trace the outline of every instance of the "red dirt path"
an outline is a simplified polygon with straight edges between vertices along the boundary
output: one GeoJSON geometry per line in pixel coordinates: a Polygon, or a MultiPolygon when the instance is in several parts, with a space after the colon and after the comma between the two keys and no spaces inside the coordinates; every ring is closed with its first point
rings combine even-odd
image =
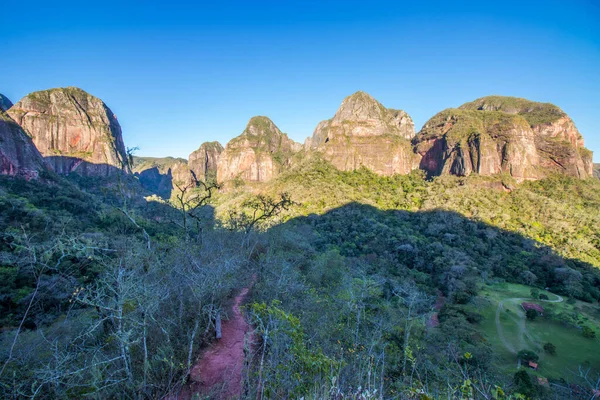
{"type": "Polygon", "coordinates": [[[244,344],[246,333],[251,329],[241,313],[240,306],[247,296],[249,289],[247,286],[235,297],[233,307],[231,319],[222,322],[222,339],[216,341],[207,349],[202,354],[191,370],[189,382],[175,398],[182,400],[192,399],[195,394],[205,395],[211,395],[215,398],[222,399],[236,399],[240,397],[242,386],[242,371],[244,363],[244,344]]]}

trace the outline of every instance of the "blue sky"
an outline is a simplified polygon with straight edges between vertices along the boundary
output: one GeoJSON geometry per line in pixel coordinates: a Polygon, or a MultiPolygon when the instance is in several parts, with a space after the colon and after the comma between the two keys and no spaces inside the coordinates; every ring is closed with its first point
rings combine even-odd
{"type": "Polygon", "coordinates": [[[413,118],[418,129],[437,112],[489,94],[511,95],[557,104],[571,116],[586,139],[586,145],[595,152],[595,161],[600,163],[600,130],[597,116],[600,112],[600,2],[595,0],[470,2],[466,1],[348,1],[206,2],[107,2],[27,2],[27,6],[4,7],[0,29],[0,91],[15,102],[29,92],[55,87],[76,85],[103,99],[119,118],[127,147],[140,146],[139,155],[186,157],[204,141],[217,140],[224,144],[242,132],[250,116],[267,115],[296,141],[304,141],[320,120],[332,117],[344,97],[360,89],[371,94],[387,107],[405,109],[413,118]]]}

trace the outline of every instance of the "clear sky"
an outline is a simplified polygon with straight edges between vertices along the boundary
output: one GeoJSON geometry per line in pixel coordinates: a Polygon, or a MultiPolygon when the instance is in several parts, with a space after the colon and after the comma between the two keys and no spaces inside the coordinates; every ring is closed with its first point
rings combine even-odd
{"type": "Polygon", "coordinates": [[[33,1],[2,8],[0,27],[0,91],[15,102],[31,91],[64,86],[77,86],[103,99],[115,113],[122,125],[126,147],[139,146],[138,155],[186,157],[204,141],[218,140],[223,144],[242,132],[250,116],[267,115],[296,141],[304,141],[320,120],[332,117],[344,97],[360,89],[371,94],[387,107],[405,109],[413,118],[418,129],[437,112],[489,94],[511,95],[557,104],[572,117],[585,138],[596,162],[600,162],[600,0],[460,1],[292,1],[128,2],[108,0],[103,2],[33,1]]]}

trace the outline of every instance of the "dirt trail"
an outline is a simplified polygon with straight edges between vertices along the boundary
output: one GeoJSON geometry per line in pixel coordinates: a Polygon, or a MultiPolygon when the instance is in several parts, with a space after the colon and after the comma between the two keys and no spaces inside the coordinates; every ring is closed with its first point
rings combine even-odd
{"type": "Polygon", "coordinates": [[[206,350],[202,354],[191,370],[188,384],[179,394],[176,398],[180,400],[192,399],[197,394],[204,396],[209,395],[213,398],[224,399],[236,399],[240,397],[242,386],[242,372],[244,364],[244,346],[247,334],[251,328],[244,318],[240,307],[248,295],[249,287],[245,287],[235,298],[230,319],[222,322],[222,338],[216,341],[206,350]]]}
{"type": "MultiPolygon", "coordinates": [[[[511,302],[516,303],[531,300],[526,298],[508,298],[499,302],[496,312],[495,321],[498,335],[503,344],[509,352],[515,354],[518,352],[511,343],[505,338],[500,318],[501,311],[504,309],[504,302],[511,302]]],[[[525,313],[520,313],[517,316],[511,315],[511,318],[517,322],[519,337],[519,344],[521,349],[524,348],[524,337],[526,336],[531,339],[527,331],[525,324],[525,313]]],[[[538,300],[540,301],[550,303],[558,303],[563,301],[563,299],[560,295],[553,294],[557,298],[553,300],[538,300]]]]}

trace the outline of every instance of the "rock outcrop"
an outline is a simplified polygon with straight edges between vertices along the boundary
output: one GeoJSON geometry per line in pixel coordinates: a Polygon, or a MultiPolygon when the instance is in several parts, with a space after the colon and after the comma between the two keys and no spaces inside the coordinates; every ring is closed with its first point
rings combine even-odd
{"type": "Polygon", "coordinates": [[[600,164],[594,164],[593,168],[594,170],[594,176],[599,179],[600,179],[600,164]]]}
{"type": "Polygon", "coordinates": [[[46,159],[53,170],[61,174],[76,173],[87,176],[108,176],[118,172],[130,172],[125,147],[123,142],[121,128],[114,113],[99,99],[78,88],[71,87],[54,89],[31,93],[10,108],[9,114],[31,137],[38,150],[46,159]]]}
{"type": "Polygon", "coordinates": [[[8,98],[1,94],[0,95],[0,111],[6,111],[13,106],[13,104],[8,98]]]}
{"type": "Polygon", "coordinates": [[[410,140],[414,135],[414,123],[408,114],[401,110],[388,109],[365,92],[358,92],[345,99],[332,119],[324,121],[318,124],[311,138],[306,141],[304,148],[322,153],[323,157],[339,169],[348,171],[357,169],[363,166],[381,175],[406,174],[418,167],[418,157],[414,154],[410,140]]]}
{"type": "Polygon", "coordinates": [[[197,180],[207,181],[216,179],[218,161],[220,156],[224,149],[222,145],[219,142],[215,141],[213,142],[205,142],[195,151],[190,154],[188,160],[188,165],[197,180]]]}
{"type": "Polygon", "coordinates": [[[132,171],[138,178],[142,187],[151,192],[156,194],[161,197],[168,199],[171,197],[173,190],[177,190],[177,186],[186,186],[194,182],[195,178],[189,168],[186,160],[181,158],[165,157],[166,158],[143,157],[133,157],[133,166],[132,171]]]}
{"type": "Polygon", "coordinates": [[[581,178],[586,178],[592,175],[592,153],[583,147],[583,139],[572,121],[564,112],[554,105],[509,97],[489,96],[465,104],[458,109],[450,109],[442,111],[428,121],[413,140],[416,151],[422,158],[419,166],[431,175],[450,174],[465,176],[475,173],[486,175],[501,173],[508,173],[518,181],[538,179],[553,173],[561,173],[581,178]]]}
{"type": "Polygon", "coordinates": [[[562,173],[581,178],[586,178],[593,175],[592,152],[584,148],[584,140],[571,118],[560,108],[550,103],[541,103],[519,98],[500,96],[489,96],[478,99],[473,102],[464,104],[461,108],[465,109],[488,110],[498,111],[514,115],[519,115],[526,119],[535,134],[535,141],[540,157],[540,164],[543,169],[543,174],[554,173],[562,173]]]}
{"type": "Polygon", "coordinates": [[[242,134],[228,142],[219,158],[217,168],[217,182],[224,182],[237,178],[251,182],[266,182],[281,172],[285,167],[290,165],[293,154],[301,149],[301,145],[288,138],[269,118],[262,116],[252,117],[242,134]]]}
{"type": "Polygon", "coordinates": [[[37,149],[30,138],[12,118],[2,109],[0,109],[0,174],[15,176],[21,176],[27,179],[34,179],[38,177],[40,172],[48,168],[42,156],[37,149]]]}

